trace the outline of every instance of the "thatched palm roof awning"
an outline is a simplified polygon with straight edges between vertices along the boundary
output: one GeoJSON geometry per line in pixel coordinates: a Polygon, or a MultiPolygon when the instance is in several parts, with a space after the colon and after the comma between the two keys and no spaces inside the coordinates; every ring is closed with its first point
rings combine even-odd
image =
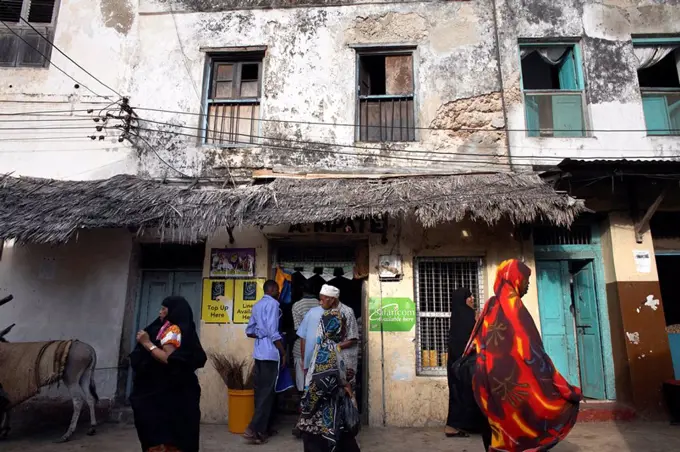
{"type": "Polygon", "coordinates": [[[404,177],[381,180],[351,179],[321,179],[311,180],[277,179],[267,184],[224,189],[194,185],[187,188],[127,175],[119,175],[107,180],[89,181],[61,181],[44,179],[7,177],[0,182],[0,237],[35,243],[61,243],[66,241],[79,229],[131,227],[158,228],[172,241],[196,241],[228,226],[308,223],[378,215],[412,215],[426,227],[449,221],[458,221],[467,216],[492,225],[504,217],[516,224],[543,221],[567,227],[584,208],[582,202],[555,191],[537,176],[508,173],[495,173],[482,175],[422,176],[404,177]]]}

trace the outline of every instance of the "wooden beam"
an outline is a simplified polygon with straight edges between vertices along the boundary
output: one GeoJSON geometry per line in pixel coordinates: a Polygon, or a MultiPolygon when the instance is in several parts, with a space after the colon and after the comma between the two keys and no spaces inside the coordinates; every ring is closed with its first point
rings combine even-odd
{"type": "Polygon", "coordinates": [[[648,224],[654,214],[658,209],[660,205],[663,201],[666,195],[670,189],[670,184],[665,187],[657,197],[654,202],[650,205],[642,218],[635,226],[635,235],[637,243],[643,243],[643,235],[648,224]]]}

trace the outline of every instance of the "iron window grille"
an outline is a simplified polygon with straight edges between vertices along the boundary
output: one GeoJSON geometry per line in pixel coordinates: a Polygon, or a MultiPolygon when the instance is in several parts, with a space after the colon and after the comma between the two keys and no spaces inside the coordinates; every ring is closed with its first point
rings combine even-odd
{"type": "Polygon", "coordinates": [[[0,67],[25,67],[42,68],[48,66],[52,47],[48,41],[53,41],[55,27],[59,4],[59,0],[1,0],[0,5],[0,18],[7,26],[0,27],[0,67]]]}
{"type": "Polygon", "coordinates": [[[426,376],[446,376],[447,346],[449,329],[451,322],[450,300],[454,291],[461,287],[469,288],[475,297],[476,308],[479,309],[484,296],[483,277],[483,259],[476,257],[452,257],[448,258],[416,258],[414,267],[415,275],[415,295],[417,315],[416,338],[416,359],[417,375],[426,376]]]}

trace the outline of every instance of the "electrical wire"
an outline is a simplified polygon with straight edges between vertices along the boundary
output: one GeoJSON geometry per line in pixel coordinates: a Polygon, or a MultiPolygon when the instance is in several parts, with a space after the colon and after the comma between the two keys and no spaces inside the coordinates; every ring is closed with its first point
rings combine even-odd
{"type": "Polygon", "coordinates": [[[10,120],[0,119],[0,123],[20,123],[43,122],[67,122],[88,121],[92,121],[99,118],[92,116],[87,116],[77,117],[66,116],[62,117],[59,117],[55,119],[12,119],[10,120]]]}
{"type": "Polygon", "coordinates": [[[160,155],[152,145],[145,138],[138,134],[134,134],[132,135],[144,141],[149,149],[154,153],[159,160],[169,168],[181,175],[182,177],[189,178],[193,178],[180,170],[176,168],[160,156],[160,155]]]}
{"type": "MultiPolygon", "coordinates": [[[[252,146],[257,147],[267,147],[277,149],[307,153],[322,153],[337,156],[371,157],[383,159],[387,159],[411,161],[418,161],[432,163],[444,163],[454,165],[463,164],[477,164],[494,165],[509,166],[509,163],[474,160],[455,160],[433,159],[390,155],[359,153],[343,152],[326,149],[313,149],[309,148],[288,146],[272,143],[254,144],[253,142],[252,146]]],[[[147,128],[137,127],[136,130],[140,130],[161,133],[166,133],[194,138],[198,138],[200,136],[169,131],[167,132],[147,128]]],[[[267,137],[242,134],[234,134],[232,135],[243,136],[253,138],[258,138],[271,139],[267,137]]],[[[519,165],[532,167],[532,164],[523,164],[517,163],[514,165],[519,165]]],[[[281,140],[284,141],[296,141],[294,140],[281,140]]],[[[375,151],[380,151],[380,149],[375,149],[375,151]]],[[[501,155],[496,157],[505,157],[501,155]]]]}
{"type": "MultiPolygon", "coordinates": [[[[480,128],[460,127],[435,127],[409,126],[410,129],[418,130],[441,131],[487,132],[538,132],[545,129],[480,128]]],[[[287,124],[316,125],[322,126],[347,127],[351,127],[356,128],[361,126],[354,123],[333,123],[314,121],[289,120],[258,118],[257,121],[287,124]]],[[[677,129],[578,129],[577,132],[582,132],[586,133],[593,132],[618,133],[634,133],[667,132],[674,131],[677,129]]],[[[181,115],[200,116],[204,115],[201,113],[188,112],[173,110],[168,110],[145,107],[132,107],[136,110],[157,112],[181,115]]],[[[548,129],[554,132],[576,132],[572,129],[548,129]]],[[[232,119],[237,120],[252,120],[254,118],[233,116],[232,119]]]]}
{"type": "MultiPolygon", "coordinates": [[[[54,141],[77,139],[88,139],[92,140],[92,135],[83,135],[81,136],[57,136],[41,137],[19,138],[0,138],[0,142],[20,142],[43,141],[47,141],[56,140],[54,141]]],[[[94,137],[98,139],[98,136],[94,137]]]]}
{"type": "MultiPolygon", "coordinates": [[[[63,113],[83,112],[92,113],[97,108],[90,108],[86,109],[59,110],[52,110],[32,111],[24,112],[0,113],[0,117],[5,116],[49,116],[56,113],[59,113],[58,117],[65,116],[67,117],[72,115],[60,115],[63,113]]],[[[1,104],[5,101],[0,101],[1,104]]]]}
{"type": "MultiPolygon", "coordinates": [[[[501,157],[503,156],[495,153],[490,154],[476,153],[472,154],[441,151],[435,151],[412,149],[396,149],[389,146],[382,146],[352,145],[319,141],[314,141],[296,140],[281,138],[275,138],[275,140],[282,141],[290,141],[304,143],[312,143],[318,145],[350,148],[374,151],[378,150],[389,152],[397,152],[434,155],[452,155],[501,157]]],[[[213,129],[182,125],[165,122],[139,118],[139,121],[185,129],[200,131],[202,134],[194,136],[197,138],[204,138],[205,134],[228,135],[232,132],[224,132],[213,129]]],[[[550,150],[553,151],[573,151],[574,148],[537,147],[527,146],[513,146],[513,149],[533,150],[542,151],[550,150]]],[[[455,149],[503,149],[503,146],[481,145],[458,145],[455,149]]],[[[622,149],[598,148],[588,148],[588,151],[604,151],[622,153],[622,149]]],[[[626,151],[639,151],[644,152],[648,150],[644,149],[626,149],[626,151]]],[[[520,156],[515,157],[516,160],[524,158],[537,158],[532,155],[528,157],[520,156]]],[[[234,134],[258,138],[263,136],[239,134],[234,134]]],[[[158,130],[158,132],[164,133],[165,131],[158,130]]]]}
{"type": "Polygon", "coordinates": [[[52,42],[25,19],[22,17],[19,18],[51,46],[84,72],[95,80],[100,84],[108,89],[117,95],[121,98],[123,97],[121,94],[102,81],[87,70],[75,61],[52,42]]]}
{"type": "Polygon", "coordinates": [[[8,127],[0,128],[0,131],[29,130],[69,130],[86,129],[90,129],[100,127],[105,127],[102,125],[97,125],[93,124],[89,126],[56,126],[34,127],[8,127]]]}
{"type": "MultiPolygon", "coordinates": [[[[276,141],[313,144],[324,147],[333,146],[358,148],[377,152],[402,153],[414,152],[428,155],[429,151],[407,150],[401,150],[385,148],[367,148],[350,145],[336,145],[332,143],[306,141],[278,138],[273,138],[261,135],[256,135],[232,133],[231,135],[257,139],[271,140],[275,143],[246,143],[254,147],[267,147],[292,151],[331,154],[336,156],[345,155],[365,158],[370,157],[386,159],[427,162],[431,163],[444,163],[456,165],[463,164],[478,164],[498,166],[510,166],[510,163],[468,159],[451,160],[413,157],[400,155],[390,155],[370,153],[360,153],[344,152],[328,149],[315,149],[277,144],[276,141]]],[[[163,133],[194,138],[199,138],[202,136],[173,131],[164,131],[141,127],[135,129],[163,134],[163,133]]],[[[558,163],[564,160],[564,156],[517,156],[515,160],[529,160],[533,159],[554,160],[558,163]]],[[[459,155],[470,157],[484,156],[485,154],[451,153],[439,152],[441,154],[454,156],[459,155]]],[[[626,156],[630,159],[650,159],[659,160],[660,156],[626,156]]],[[[585,160],[597,160],[606,159],[612,157],[591,156],[578,158],[585,160]]],[[[516,166],[534,167],[534,163],[512,163],[516,166]]],[[[504,155],[487,154],[486,155],[498,158],[508,158],[504,155]]],[[[243,145],[239,143],[234,145],[243,145]]]]}
{"type": "Polygon", "coordinates": [[[81,82],[80,82],[72,76],[55,64],[43,53],[40,50],[33,46],[27,41],[19,34],[12,29],[5,21],[1,20],[0,21],[10,32],[16,36],[22,41],[30,48],[34,50],[39,54],[54,67],[72,80],[77,84],[83,87],[95,95],[95,96],[110,100],[110,98],[106,96],[102,96],[91,89],[81,82]]]}

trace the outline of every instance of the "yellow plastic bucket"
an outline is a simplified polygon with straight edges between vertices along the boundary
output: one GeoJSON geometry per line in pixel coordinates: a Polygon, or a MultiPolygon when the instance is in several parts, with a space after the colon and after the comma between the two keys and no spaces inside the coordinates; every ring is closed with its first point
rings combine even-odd
{"type": "Polygon", "coordinates": [[[231,433],[236,434],[244,434],[254,414],[254,390],[234,390],[228,389],[228,428],[231,433]]]}

